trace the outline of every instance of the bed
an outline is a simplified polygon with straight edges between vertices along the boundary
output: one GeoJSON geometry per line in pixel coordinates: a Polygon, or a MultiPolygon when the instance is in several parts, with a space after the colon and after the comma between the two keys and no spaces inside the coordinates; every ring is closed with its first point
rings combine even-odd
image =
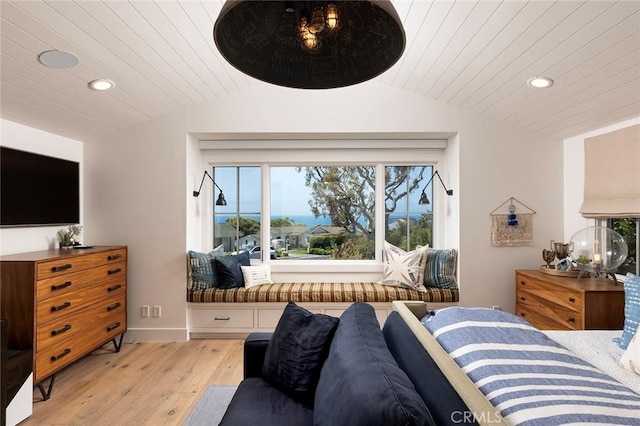
{"type": "Polygon", "coordinates": [[[542,332],[515,315],[488,309],[454,307],[438,310],[436,315],[431,315],[424,304],[413,302],[394,302],[393,309],[398,312],[467,406],[469,421],[482,425],[618,424],[627,425],[640,425],[640,394],[639,377],[617,366],[617,359],[622,353],[615,349],[611,339],[621,334],[615,331],[542,332]]]}

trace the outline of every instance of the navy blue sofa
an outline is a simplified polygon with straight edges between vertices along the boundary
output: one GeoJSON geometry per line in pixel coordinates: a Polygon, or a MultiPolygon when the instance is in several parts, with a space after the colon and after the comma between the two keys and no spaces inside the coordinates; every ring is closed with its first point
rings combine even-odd
{"type": "Polygon", "coordinates": [[[244,379],[239,386],[220,424],[226,426],[267,425],[387,425],[442,425],[477,424],[470,420],[465,424],[467,407],[399,315],[393,311],[381,331],[372,306],[357,301],[344,312],[331,342],[329,353],[322,367],[313,406],[303,404],[271,384],[261,376],[264,360],[271,333],[253,333],[246,338],[244,349],[244,379]]]}

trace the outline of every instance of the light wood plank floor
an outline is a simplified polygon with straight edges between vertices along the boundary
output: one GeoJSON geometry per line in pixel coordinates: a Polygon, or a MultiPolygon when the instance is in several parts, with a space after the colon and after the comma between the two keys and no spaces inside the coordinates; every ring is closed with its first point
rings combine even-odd
{"type": "Polygon", "coordinates": [[[211,384],[238,384],[242,378],[242,339],[198,339],[187,342],[145,342],[123,343],[120,353],[115,353],[111,342],[57,373],[51,399],[43,401],[38,387],[34,388],[33,415],[21,423],[20,426],[43,425],[182,425],[196,403],[211,384]]]}

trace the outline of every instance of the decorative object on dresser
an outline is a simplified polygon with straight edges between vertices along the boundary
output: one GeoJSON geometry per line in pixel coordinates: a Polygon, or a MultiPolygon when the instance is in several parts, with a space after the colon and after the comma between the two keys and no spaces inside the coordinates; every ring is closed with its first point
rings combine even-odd
{"type": "Polygon", "coordinates": [[[622,329],[624,321],[624,289],[613,282],[604,278],[592,277],[579,280],[573,278],[547,275],[535,270],[516,270],[516,314],[528,321],[537,328],[551,330],[622,329]]]}
{"type": "Polygon", "coordinates": [[[623,264],[627,257],[628,253],[628,247],[623,237],[618,233],[612,229],[606,227],[594,226],[590,226],[576,232],[571,238],[571,243],[574,247],[573,258],[584,259],[576,264],[579,271],[577,277],[580,278],[586,273],[597,276],[603,275],[606,277],[610,276],[617,284],[615,272],[619,266],[623,264]]]}
{"type": "Polygon", "coordinates": [[[1,297],[2,314],[8,321],[8,343],[10,347],[22,350],[33,350],[34,358],[33,362],[34,382],[38,385],[44,400],[49,400],[57,371],[112,340],[116,353],[120,350],[123,336],[127,329],[126,304],[127,270],[127,246],[98,246],[81,250],[49,250],[10,255],[0,257],[2,282],[1,297]],[[49,378],[50,382],[46,391],[43,382],[49,378]]]}

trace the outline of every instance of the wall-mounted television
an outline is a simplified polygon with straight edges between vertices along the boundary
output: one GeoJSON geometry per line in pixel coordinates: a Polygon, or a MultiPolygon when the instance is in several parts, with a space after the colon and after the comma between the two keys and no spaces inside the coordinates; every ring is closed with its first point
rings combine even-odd
{"type": "Polygon", "coordinates": [[[80,222],[80,186],[79,163],[67,160],[4,147],[0,147],[0,226],[5,227],[61,225],[76,224],[80,222]]]}

